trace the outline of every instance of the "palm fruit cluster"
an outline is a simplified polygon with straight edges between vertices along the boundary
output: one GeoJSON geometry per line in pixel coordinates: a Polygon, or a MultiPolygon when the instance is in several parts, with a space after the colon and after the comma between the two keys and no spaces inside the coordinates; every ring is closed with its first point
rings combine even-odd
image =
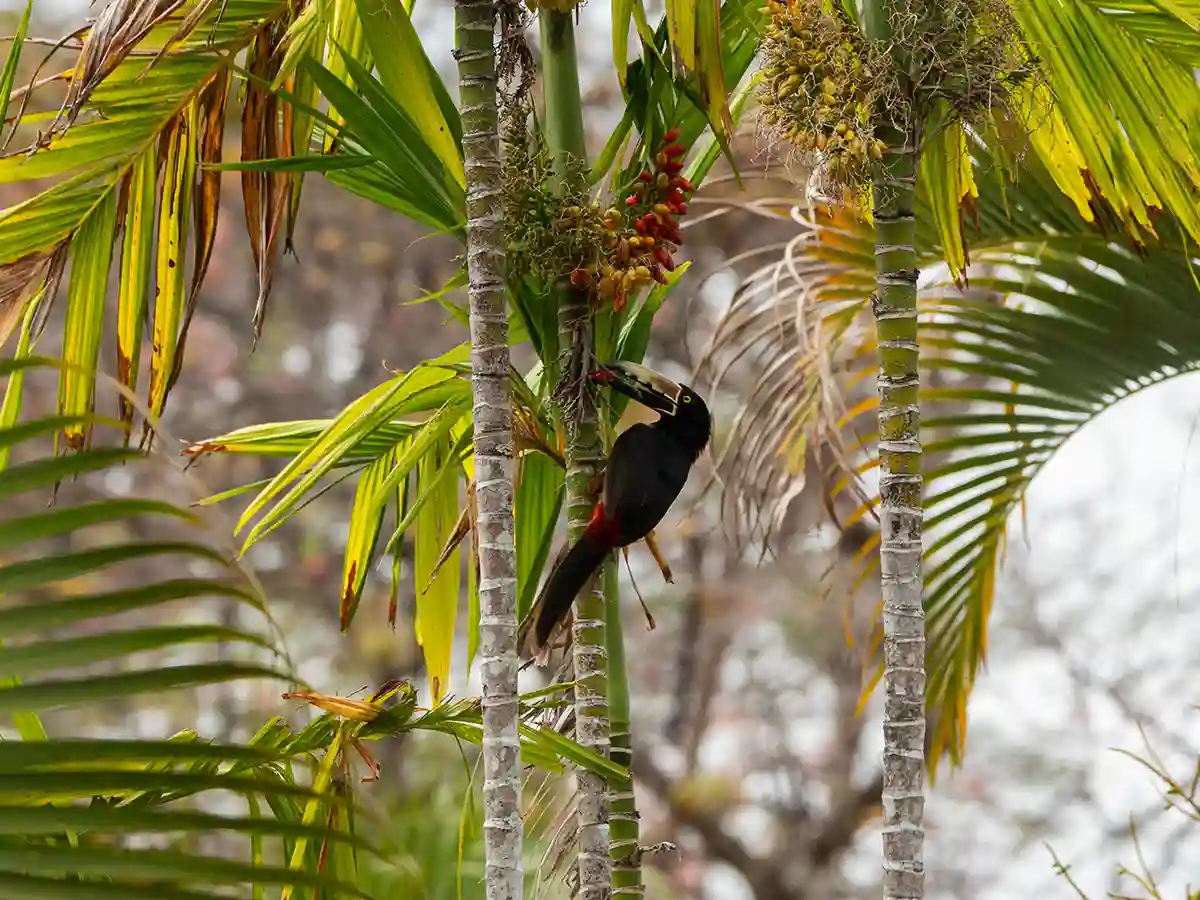
{"type": "Polygon", "coordinates": [[[674,252],[684,243],[678,218],[687,213],[689,199],[695,188],[682,172],[686,147],[677,143],[679,131],[671,128],[664,136],[663,144],[655,155],[652,166],[640,172],[619,206],[611,207],[603,212],[601,240],[603,251],[597,264],[580,266],[573,270],[570,277],[575,287],[591,289],[599,301],[611,300],[614,310],[619,312],[625,308],[632,293],[651,282],[666,284],[666,272],[675,270],[674,252]]]}
{"type": "Polygon", "coordinates": [[[883,155],[884,144],[873,136],[874,82],[864,40],[857,27],[843,16],[836,5],[817,0],[769,0],[763,11],[771,16],[762,45],[764,65],[760,95],[761,119],[773,132],[807,155],[818,153],[827,166],[830,180],[848,188],[865,182],[883,155]]]}

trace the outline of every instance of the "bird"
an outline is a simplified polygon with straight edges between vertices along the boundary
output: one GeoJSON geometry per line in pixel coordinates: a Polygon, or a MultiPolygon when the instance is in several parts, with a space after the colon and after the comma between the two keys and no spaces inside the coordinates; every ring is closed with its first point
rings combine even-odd
{"type": "Polygon", "coordinates": [[[685,486],[691,470],[710,441],[712,424],[708,406],[694,390],[644,366],[620,361],[601,364],[588,376],[590,381],[617,391],[659,415],[655,421],[636,423],[618,435],[604,468],[602,489],[585,531],[564,553],[560,553],[522,629],[521,642],[532,656],[541,656],[557,626],[564,620],[578,594],[611,552],[645,538],[663,519],[685,486]]]}

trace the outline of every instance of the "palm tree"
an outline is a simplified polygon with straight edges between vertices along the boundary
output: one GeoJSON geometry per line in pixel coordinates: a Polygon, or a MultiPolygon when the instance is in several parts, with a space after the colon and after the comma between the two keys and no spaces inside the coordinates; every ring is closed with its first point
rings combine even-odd
{"type": "MultiPolygon", "coordinates": [[[[436,75],[400,0],[333,0],[329,4],[247,0],[148,2],[110,4],[77,39],[78,58],[62,113],[41,119],[37,135],[17,122],[9,136],[31,144],[0,158],[0,182],[51,180],[51,187],[0,213],[0,301],[7,333],[21,325],[17,353],[28,354],[68,260],[70,268],[57,423],[65,450],[76,454],[93,442],[94,374],[107,324],[105,288],[114,257],[121,260],[116,305],[119,380],[126,389],[119,409],[126,442],[132,437],[142,368],[149,370],[142,434],[148,444],[185,358],[186,339],[214,244],[221,170],[240,171],[248,234],[259,278],[254,334],[263,328],[279,246],[290,245],[306,176],[312,174],[461,241],[484,238],[472,213],[482,149],[436,75]],[[241,85],[241,154],[227,162],[221,137],[241,85]]],[[[331,419],[262,424],[194,444],[189,454],[244,452],[285,460],[275,478],[224,493],[223,499],[250,494],[236,528],[243,554],[338,479],[357,477],[339,607],[343,628],[352,625],[369,571],[413,536],[417,613],[431,708],[421,722],[473,738],[475,707],[446,701],[460,587],[460,542],[470,531],[470,505],[463,515],[462,487],[494,481],[473,440],[490,423],[473,417],[474,392],[459,376],[472,369],[472,346],[466,341],[448,353],[386,380],[331,419]]],[[[652,30],[639,6],[623,5],[623,22],[638,22],[641,58],[629,64],[627,41],[617,46],[617,68],[630,89],[628,113],[592,169],[574,182],[580,195],[624,192],[660,150],[662,135],[675,128],[683,152],[695,149],[686,174],[697,185],[717,157],[732,125],[728,94],[741,83],[753,58],[761,22],[750,0],[730,0],[697,16],[689,3],[672,3],[671,14],[652,30]]],[[[590,434],[591,448],[567,447],[572,464],[600,454],[616,420],[600,415],[591,425],[557,415],[552,401],[559,373],[557,312],[543,301],[561,275],[509,265],[504,284],[510,305],[507,344],[529,341],[541,362],[525,376],[497,363],[486,385],[498,395],[512,389],[516,416],[515,567],[518,613],[528,612],[562,506],[579,505],[580,482],[568,493],[562,451],[564,434],[590,434]]],[[[524,761],[547,766],[564,757],[576,761],[594,816],[590,894],[607,892],[609,847],[602,842],[604,794],[613,784],[630,812],[634,805],[629,770],[576,743],[521,727],[524,761]]],[[[588,343],[576,353],[640,361],[654,314],[679,280],[663,275],[663,282],[589,311],[588,343]]],[[[479,531],[480,577],[468,566],[467,656],[505,657],[510,627],[488,618],[493,635],[482,634],[482,595],[492,589],[481,558],[488,553],[487,525],[479,531]]],[[[600,672],[592,696],[581,690],[580,743],[608,728],[590,709],[611,702],[628,720],[628,688],[623,672],[600,672]]],[[[529,247],[556,229],[563,213],[563,195],[539,184],[520,198],[541,209],[530,221],[529,247]]],[[[626,893],[640,883],[636,815],[626,812],[615,851],[625,862],[616,887],[626,893]]],[[[485,28],[462,29],[463,69],[481,65],[485,28]]],[[[497,315],[497,283],[473,282],[474,313],[497,315]]],[[[377,710],[308,692],[312,700],[342,714],[380,718],[377,710]]],[[[577,91],[554,105],[559,122],[581,121],[577,91]]],[[[570,71],[544,77],[546,92],[569,91],[575,61],[564,53],[570,71]]],[[[19,415],[22,380],[11,379],[5,411],[19,415]]],[[[436,299],[465,326],[472,312],[442,294],[436,299]]],[[[505,346],[498,320],[478,339],[505,346]]],[[[570,19],[548,12],[544,21],[568,35],[570,19]]],[[[576,652],[602,658],[604,645],[583,641],[576,652]]],[[[569,151],[550,129],[532,140],[569,151]]],[[[591,602],[600,623],[617,603],[591,602]]],[[[22,94],[36,109],[44,84],[22,94]]],[[[392,566],[394,595],[399,584],[399,563],[392,566]]]]}
{"type": "Polygon", "coordinates": [[[1179,341],[1149,352],[1165,333],[1131,335],[1131,328],[1159,328],[1197,299],[1194,285],[1178,279],[1188,262],[1175,233],[1200,234],[1192,193],[1200,182],[1200,148],[1181,125],[1200,102],[1192,70],[1197,60],[1193,18],[1167,5],[1019,4],[868,2],[859,24],[850,5],[834,8],[801,1],[776,5],[766,52],[765,106],[769,124],[813,156],[833,201],[850,200],[871,180],[872,224],[813,205],[811,226],[779,265],[763,267],[732,306],[713,341],[712,358],[758,349],[765,373],[727,443],[725,469],[750,504],[787,502],[788,459],[805,446],[818,446],[834,462],[826,491],[865,497],[852,520],[877,510],[881,532],[862,555],[882,574],[885,702],[885,896],[921,895],[922,755],[959,757],[965,737],[967,696],[986,647],[986,624],[1007,521],[1045,457],[1082,423],[1133,388],[1130,378],[1150,381],[1191,366],[1179,341]],[[972,281],[975,297],[954,296],[953,286],[965,287],[969,243],[973,261],[993,267],[995,275],[972,281]],[[1147,259],[1137,260],[1106,233],[1106,226],[1122,230],[1147,259]],[[877,375],[879,398],[847,396],[869,374],[877,375]],[[865,492],[858,475],[878,464],[879,489],[865,492]],[[951,370],[970,375],[970,383],[946,387],[938,376],[951,370]],[[793,330],[763,327],[790,317],[799,302],[793,330]],[[920,427],[922,407],[935,402],[939,414],[920,427]],[[922,267],[936,277],[918,293],[922,267]],[[930,704],[931,734],[925,735],[925,698],[930,704]],[[877,416],[874,431],[860,421],[868,412],[877,416]],[[921,369],[936,385],[920,389],[921,369]],[[1154,297],[1132,287],[1154,283],[1154,297]],[[1035,308],[1015,308],[1018,294],[1035,308]]]}
{"type": "Polygon", "coordinates": [[[469,317],[472,341],[474,484],[471,493],[477,510],[474,545],[478,555],[479,623],[483,701],[485,888],[489,900],[519,900],[523,892],[522,869],[521,769],[519,751],[519,699],[517,679],[517,565],[513,529],[513,437],[505,279],[504,224],[502,220],[502,173],[498,125],[494,6],[491,0],[460,0],[456,5],[466,196],[469,317]]]}

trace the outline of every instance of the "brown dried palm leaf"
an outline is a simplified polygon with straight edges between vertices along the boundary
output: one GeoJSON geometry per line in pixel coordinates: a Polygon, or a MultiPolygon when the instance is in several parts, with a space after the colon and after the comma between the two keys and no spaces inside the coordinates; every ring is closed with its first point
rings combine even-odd
{"type": "Polygon", "coordinates": [[[714,440],[716,477],[721,481],[723,511],[739,539],[766,541],[804,485],[805,466],[810,454],[827,465],[826,490],[840,476],[865,499],[857,484],[841,423],[850,418],[856,373],[869,358],[874,338],[869,319],[869,298],[873,285],[873,259],[862,259],[864,228],[851,212],[830,213],[819,206],[811,219],[800,206],[793,206],[790,217],[801,225],[801,232],[776,251],[778,257],[757,268],[743,281],[718,323],[700,364],[698,379],[714,396],[722,386],[738,395],[740,408],[725,434],[714,440]]]}

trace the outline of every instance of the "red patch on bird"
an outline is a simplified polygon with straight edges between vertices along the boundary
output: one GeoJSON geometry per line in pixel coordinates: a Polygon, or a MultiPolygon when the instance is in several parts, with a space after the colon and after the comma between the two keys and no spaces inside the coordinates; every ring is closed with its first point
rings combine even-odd
{"type": "Polygon", "coordinates": [[[590,381],[605,383],[613,381],[614,377],[612,373],[607,370],[602,369],[594,371],[590,376],[590,381]]]}
{"type": "Polygon", "coordinates": [[[587,529],[587,534],[599,542],[615,546],[619,533],[618,523],[607,518],[602,500],[595,505],[587,529]]]}

